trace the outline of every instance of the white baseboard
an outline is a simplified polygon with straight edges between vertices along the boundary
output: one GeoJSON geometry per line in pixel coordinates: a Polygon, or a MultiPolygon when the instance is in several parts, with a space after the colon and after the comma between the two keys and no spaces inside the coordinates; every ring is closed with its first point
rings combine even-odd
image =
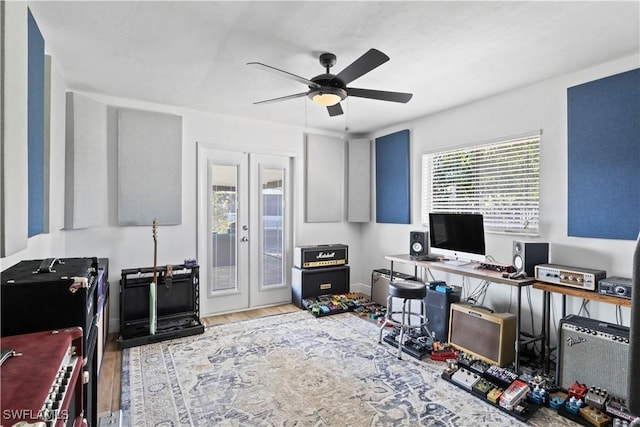
{"type": "Polygon", "coordinates": [[[363,294],[369,296],[371,295],[371,285],[369,284],[357,283],[354,283],[350,284],[350,292],[355,292],[363,294]]]}
{"type": "Polygon", "coordinates": [[[119,319],[115,319],[111,318],[113,319],[109,319],[109,334],[114,334],[119,333],[119,319]]]}

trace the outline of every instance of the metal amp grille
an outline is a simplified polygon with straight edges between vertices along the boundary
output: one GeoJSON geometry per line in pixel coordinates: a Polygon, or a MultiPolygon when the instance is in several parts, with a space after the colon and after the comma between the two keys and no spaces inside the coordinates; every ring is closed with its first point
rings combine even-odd
{"type": "Polygon", "coordinates": [[[561,321],[560,329],[559,354],[557,372],[557,381],[559,386],[566,390],[577,381],[589,387],[594,386],[607,390],[611,395],[627,400],[628,361],[629,349],[629,328],[617,325],[571,315],[561,321]]]}

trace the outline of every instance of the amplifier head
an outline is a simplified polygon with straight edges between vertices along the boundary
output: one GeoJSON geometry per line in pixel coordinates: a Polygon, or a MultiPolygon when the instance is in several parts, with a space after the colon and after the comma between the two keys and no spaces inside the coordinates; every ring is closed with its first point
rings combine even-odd
{"type": "Polygon", "coordinates": [[[455,348],[470,354],[489,363],[500,366],[506,366],[515,361],[516,315],[509,313],[494,313],[486,309],[464,303],[455,303],[450,305],[449,343],[455,348]]]}
{"type": "Polygon", "coordinates": [[[629,352],[629,328],[578,316],[571,315],[561,319],[559,334],[557,368],[557,382],[560,387],[566,390],[577,381],[589,387],[594,386],[607,390],[612,396],[627,399],[628,358],[629,352]]]}

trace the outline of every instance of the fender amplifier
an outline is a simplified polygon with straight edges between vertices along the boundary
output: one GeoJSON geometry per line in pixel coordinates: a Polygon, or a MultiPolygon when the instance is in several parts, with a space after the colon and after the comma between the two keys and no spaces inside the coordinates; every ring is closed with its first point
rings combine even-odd
{"type": "Polygon", "coordinates": [[[311,268],[339,266],[348,264],[348,246],[341,244],[326,244],[324,245],[298,246],[294,247],[294,267],[303,268],[311,268]]]}
{"type": "Polygon", "coordinates": [[[495,313],[485,308],[463,303],[454,303],[450,305],[449,334],[449,343],[454,347],[488,363],[500,366],[507,366],[515,361],[516,315],[509,313],[495,313]]]}
{"type": "Polygon", "coordinates": [[[627,400],[628,357],[629,353],[629,328],[596,320],[573,315],[569,315],[560,321],[557,367],[557,383],[561,388],[566,390],[573,385],[576,381],[589,387],[595,386],[608,391],[613,396],[627,400]]]}

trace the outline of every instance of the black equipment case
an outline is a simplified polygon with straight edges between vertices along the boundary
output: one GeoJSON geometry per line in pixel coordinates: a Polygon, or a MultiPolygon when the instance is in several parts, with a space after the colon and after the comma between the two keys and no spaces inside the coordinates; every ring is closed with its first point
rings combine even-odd
{"type": "MultiPolygon", "coordinates": [[[[83,356],[87,362],[83,369],[85,376],[83,409],[90,426],[97,425],[97,387],[98,379],[96,350],[98,337],[98,328],[95,321],[98,296],[99,281],[98,277],[100,265],[98,258],[92,257],[80,258],[51,258],[39,260],[24,260],[9,268],[1,273],[1,337],[80,326],[83,331],[83,356]]],[[[102,259],[102,269],[106,272],[108,260],[102,259]]],[[[102,279],[106,283],[107,277],[103,275],[102,279]]],[[[33,373],[37,373],[36,366],[33,373]]]]}
{"type": "Polygon", "coordinates": [[[1,335],[8,336],[76,326],[82,327],[85,341],[89,340],[93,320],[95,315],[96,279],[98,272],[98,258],[51,258],[43,260],[28,260],[22,261],[2,272],[1,283],[2,300],[1,335]]]}

